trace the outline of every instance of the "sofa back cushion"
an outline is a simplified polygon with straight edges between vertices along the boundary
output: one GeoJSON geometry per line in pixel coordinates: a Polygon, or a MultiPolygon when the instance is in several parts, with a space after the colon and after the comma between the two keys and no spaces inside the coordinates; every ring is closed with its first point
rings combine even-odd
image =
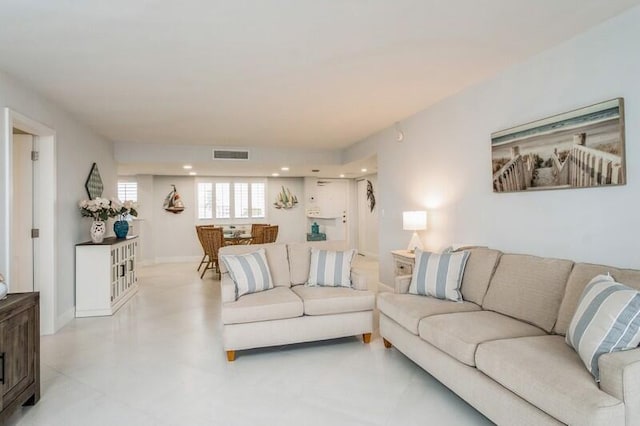
{"type": "Polygon", "coordinates": [[[582,263],[578,263],[574,267],[569,277],[563,299],[560,307],[557,321],[553,331],[558,334],[562,335],[566,335],[570,323],[577,308],[581,296],[587,284],[596,276],[609,273],[615,281],[636,289],[640,291],[640,270],[622,269],[601,265],[582,263]]]}
{"type": "Polygon", "coordinates": [[[482,305],[483,309],[495,311],[527,322],[537,326],[548,332],[552,330],[557,318],[560,305],[564,294],[565,286],[573,265],[572,261],[539,257],[527,255],[503,254],[491,281],[482,305]]]}
{"type": "MultiPolygon", "coordinates": [[[[264,248],[267,261],[271,274],[273,285],[276,287],[291,287],[286,244],[273,243],[271,244],[243,245],[237,245],[225,246],[220,249],[219,254],[222,255],[229,254],[233,255],[251,253],[264,248]]],[[[219,262],[220,271],[223,273],[229,272],[224,262],[219,262]]]]}
{"type": "Polygon", "coordinates": [[[289,243],[287,246],[289,263],[290,281],[291,285],[298,285],[305,284],[309,277],[311,258],[311,248],[313,247],[319,250],[326,250],[339,251],[348,249],[345,241],[320,241],[316,242],[296,243],[289,243]]]}
{"type": "Polygon", "coordinates": [[[467,261],[462,281],[461,290],[463,300],[473,302],[481,306],[486,293],[492,276],[496,268],[499,259],[502,254],[501,251],[485,248],[464,249],[469,252],[469,257],[467,261]]]}

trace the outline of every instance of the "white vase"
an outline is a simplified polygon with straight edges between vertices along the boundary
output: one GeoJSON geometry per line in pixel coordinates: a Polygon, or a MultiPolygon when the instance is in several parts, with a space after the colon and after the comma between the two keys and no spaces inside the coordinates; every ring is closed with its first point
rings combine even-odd
{"type": "Polygon", "coordinates": [[[106,225],[104,221],[93,221],[91,227],[91,238],[93,243],[103,243],[104,235],[106,231],[106,225]]]}

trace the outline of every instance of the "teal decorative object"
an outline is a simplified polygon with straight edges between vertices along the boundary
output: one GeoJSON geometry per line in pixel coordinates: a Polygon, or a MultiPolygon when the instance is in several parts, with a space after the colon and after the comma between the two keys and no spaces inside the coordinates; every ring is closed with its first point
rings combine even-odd
{"type": "Polygon", "coordinates": [[[126,238],[127,235],[129,230],[129,223],[125,220],[119,220],[114,222],[114,232],[116,236],[118,239],[122,239],[126,238]]]}
{"type": "Polygon", "coordinates": [[[319,225],[315,222],[314,222],[311,227],[312,234],[319,234],[319,225]]]}
{"type": "Polygon", "coordinates": [[[307,233],[307,241],[325,241],[326,239],[326,234],[324,233],[319,233],[315,234],[311,233],[307,233]]]}

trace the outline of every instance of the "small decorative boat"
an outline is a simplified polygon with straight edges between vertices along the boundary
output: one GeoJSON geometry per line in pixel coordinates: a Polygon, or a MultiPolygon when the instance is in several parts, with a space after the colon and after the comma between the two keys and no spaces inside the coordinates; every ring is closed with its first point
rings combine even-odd
{"type": "Polygon", "coordinates": [[[166,197],[163,206],[164,210],[172,213],[177,214],[181,213],[185,208],[180,196],[178,193],[175,185],[171,185],[173,189],[166,197]]]}

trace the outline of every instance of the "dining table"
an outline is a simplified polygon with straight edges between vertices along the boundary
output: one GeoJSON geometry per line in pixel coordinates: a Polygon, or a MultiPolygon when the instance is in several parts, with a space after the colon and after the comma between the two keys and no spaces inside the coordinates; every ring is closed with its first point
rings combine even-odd
{"type": "Polygon", "coordinates": [[[229,245],[250,244],[252,237],[252,235],[248,233],[226,232],[223,234],[224,240],[224,245],[229,245]]]}

